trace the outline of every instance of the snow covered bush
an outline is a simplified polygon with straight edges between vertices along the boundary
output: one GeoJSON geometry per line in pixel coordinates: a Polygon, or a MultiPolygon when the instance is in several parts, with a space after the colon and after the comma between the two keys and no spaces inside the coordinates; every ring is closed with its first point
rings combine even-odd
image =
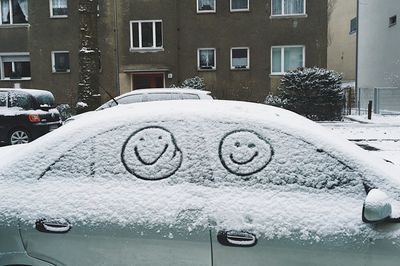
{"type": "Polygon", "coordinates": [[[89,111],[89,105],[85,102],[80,101],[76,103],[75,109],[77,114],[79,114],[89,111]]]}
{"type": "Polygon", "coordinates": [[[264,102],[265,104],[274,106],[284,108],[287,101],[284,99],[282,99],[278,96],[272,95],[274,94],[269,94],[266,98],[264,102]]]}
{"type": "Polygon", "coordinates": [[[182,82],[181,87],[187,87],[195,89],[201,90],[205,89],[205,86],[204,79],[200,77],[196,76],[195,77],[187,79],[182,82]]]}
{"type": "Polygon", "coordinates": [[[71,107],[67,104],[61,104],[56,107],[56,108],[58,111],[62,120],[64,121],[72,116],[72,111],[71,107]]]}
{"type": "Polygon", "coordinates": [[[266,104],[277,106],[293,111],[310,119],[319,121],[328,120],[340,120],[342,117],[342,111],[344,100],[344,94],[341,86],[342,76],[338,73],[332,70],[328,70],[316,67],[311,68],[300,68],[286,73],[280,82],[277,96],[268,96],[265,101],[266,104]]]}

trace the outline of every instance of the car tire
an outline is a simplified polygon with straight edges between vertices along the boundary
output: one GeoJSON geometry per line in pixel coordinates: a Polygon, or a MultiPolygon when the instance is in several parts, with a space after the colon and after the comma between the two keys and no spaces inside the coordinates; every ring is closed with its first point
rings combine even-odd
{"type": "Polygon", "coordinates": [[[29,143],[31,140],[29,133],[27,130],[19,128],[12,130],[9,135],[8,142],[11,145],[22,144],[29,143]]]}

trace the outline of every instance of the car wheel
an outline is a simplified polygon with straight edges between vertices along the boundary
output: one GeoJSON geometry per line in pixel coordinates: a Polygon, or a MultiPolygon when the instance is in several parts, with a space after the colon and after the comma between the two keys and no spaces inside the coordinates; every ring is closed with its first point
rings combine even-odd
{"type": "Polygon", "coordinates": [[[9,144],[13,145],[20,144],[24,144],[29,142],[30,141],[30,137],[27,131],[23,129],[15,129],[10,133],[9,138],[9,144]]]}

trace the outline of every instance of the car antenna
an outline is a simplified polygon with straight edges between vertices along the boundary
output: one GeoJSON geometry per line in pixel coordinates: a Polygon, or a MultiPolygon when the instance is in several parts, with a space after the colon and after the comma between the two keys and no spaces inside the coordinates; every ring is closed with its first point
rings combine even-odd
{"type": "Polygon", "coordinates": [[[112,99],[115,103],[117,106],[119,104],[113,96],[105,89],[99,84],[99,87],[112,99]]]}

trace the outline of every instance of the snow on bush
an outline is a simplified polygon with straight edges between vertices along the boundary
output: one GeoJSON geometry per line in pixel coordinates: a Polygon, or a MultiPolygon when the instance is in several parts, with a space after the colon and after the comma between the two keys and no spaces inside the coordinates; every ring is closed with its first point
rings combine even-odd
{"type": "Polygon", "coordinates": [[[77,108],[84,108],[88,106],[88,104],[84,102],[77,102],[76,107],[77,108]]]}
{"type": "Polygon", "coordinates": [[[204,90],[206,86],[203,78],[196,76],[192,78],[189,78],[183,81],[180,86],[176,86],[175,84],[171,85],[172,88],[189,88],[201,90],[204,90]]]}
{"type": "Polygon", "coordinates": [[[310,119],[315,120],[340,120],[342,117],[342,111],[344,100],[344,94],[341,86],[342,76],[338,73],[334,71],[314,67],[312,68],[301,68],[287,72],[281,80],[277,96],[268,96],[265,101],[266,104],[277,106],[293,111],[310,119]]]}
{"type": "Polygon", "coordinates": [[[61,104],[56,107],[56,108],[58,111],[62,120],[64,121],[69,118],[72,117],[72,111],[71,107],[67,104],[61,104]]]}

